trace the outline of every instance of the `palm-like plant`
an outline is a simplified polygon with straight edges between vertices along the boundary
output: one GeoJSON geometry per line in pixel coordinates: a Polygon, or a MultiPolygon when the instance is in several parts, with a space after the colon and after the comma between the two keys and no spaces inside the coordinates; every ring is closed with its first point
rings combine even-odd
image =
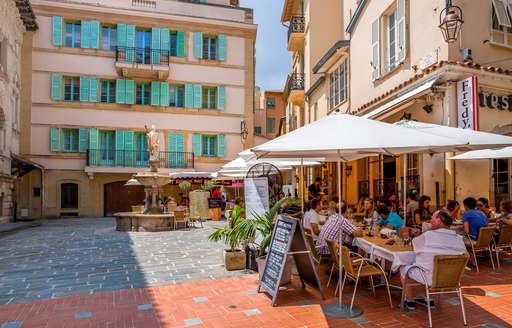
{"type": "Polygon", "coordinates": [[[239,235],[236,234],[234,229],[242,219],[240,216],[236,218],[230,218],[229,222],[227,227],[220,228],[216,228],[214,232],[210,234],[207,238],[208,240],[216,242],[223,241],[226,245],[230,247],[231,252],[234,252],[241,243],[242,245],[242,240],[239,235]]]}

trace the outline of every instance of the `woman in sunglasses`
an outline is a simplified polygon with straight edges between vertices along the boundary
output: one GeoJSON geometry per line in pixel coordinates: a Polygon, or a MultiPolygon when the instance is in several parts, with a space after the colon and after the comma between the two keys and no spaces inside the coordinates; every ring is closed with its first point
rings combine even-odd
{"type": "Polygon", "coordinates": [[[488,201],[486,198],[482,197],[478,199],[477,200],[477,209],[483,212],[488,220],[488,222],[495,222],[496,220],[496,215],[494,211],[490,208],[489,207],[488,201]]]}

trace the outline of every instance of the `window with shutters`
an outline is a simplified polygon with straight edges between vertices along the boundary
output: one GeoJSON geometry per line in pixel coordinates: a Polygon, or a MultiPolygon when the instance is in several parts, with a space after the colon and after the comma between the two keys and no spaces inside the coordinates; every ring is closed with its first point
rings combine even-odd
{"type": "Polygon", "coordinates": [[[397,14],[396,8],[388,14],[385,18],[386,24],[386,37],[387,43],[386,41],[387,59],[387,71],[394,69],[398,64],[398,60],[397,53],[398,55],[397,28],[397,14]]]}
{"type": "Polygon", "coordinates": [[[117,29],[116,27],[108,26],[102,26],[101,29],[101,49],[104,50],[114,51],[116,50],[117,42],[117,29]]]}
{"type": "Polygon", "coordinates": [[[275,118],[267,118],[267,133],[275,133],[275,118]]]}
{"type": "Polygon", "coordinates": [[[81,24],[77,22],[66,22],[65,25],[65,46],[67,47],[80,48],[81,46],[81,24]]]}
{"type": "Polygon", "coordinates": [[[203,86],[202,89],[202,108],[209,109],[216,109],[217,107],[217,88],[215,87],[207,87],[203,86]]]}
{"type": "Polygon", "coordinates": [[[203,59],[216,60],[217,58],[217,38],[213,36],[203,36],[203,59]]]}
{"type": "Polygon", "coordinates": [[[170,32],[169,52],[169,55],[172,56],[177,56],[178,54],[178,33],[176,32],[170,32]]]}
{"type": "Polygon", "coordinates": [[[61,208],[66,209],[74,209],[78,208],[78,184],[72,183],[65,183],[61,184],[61,208]]]}
{"type": "Polygon", "coordinates": [[[266,103],[266,108],[269,109],[275,109],[275,98],[267,98],[266,103]]]}
{"type": "Polygon", "coordinates": [[[62,146],[62,150],[65,152],[78,152],[79,150],[79,133],[78,129],[63,129],[61,130],[62,146]]]}
{"type": "Polygon", "coordinates": [[[491,0],[491,43],[497,44],[508,47],[512,47],[512,5],[509,0],[491,0]]]}
{"type": "Polygon", "coordinates": [[[64,100],[67,101],[79,101],[80,85],[80,81],[78,77],[64,77],[64,100]]]}
{"type": "Polygon", "coordinates": [[[116,81],[114,80],[101,80],[100,87],[101,87],[100,102],[103,103],[115,103],[116,101],[115,97],[116,95],[116,81]]]}
{"type": "Polygon", "coordinates": [[[171,85],[169,91],[169,106],[172,107],[184,107],[185,97],[185,87],[182,85],[171,85]]]}
{"type": "Polygon", "coordinates": [[[136,30],[136,63],[149,64],[151,63],[151,30],[136,30]]]}
{"type": "Polygon", "coordinates": [[[261,135],[262,131],[262,127],[260,126],[255,126],[254,129],[254,133],[260,135],[261,135]]]}
{"type": "Polygon", "coordinates": [[[0,74],[2,74],[6,75],[7,73],[7,65],[8,59],[7,61],[8,52],[8,48],[7,39],[3,39],[5,40],[0,40],[0,74]]]}
{"type": "Polygon", "coordinates": [[[136,86],[136,104],[143,105],[149,105],[150,103],[151,89],[151,84],[149,83],[137,83],[136,86]]]}
{"type": "Polygon", "coordinates": [[[202,140],[202,156],[205,156],[210,157],[217,156],[217,136],[213,135],[202,135],[201,142],[202,140]]]}
{"type": "Polygon", "coordinates": [[[347,69],[346,58],[330,75],[329,91],[329,95],[330,109],[333,109],[342,103],[347,99],[347,69]]]}

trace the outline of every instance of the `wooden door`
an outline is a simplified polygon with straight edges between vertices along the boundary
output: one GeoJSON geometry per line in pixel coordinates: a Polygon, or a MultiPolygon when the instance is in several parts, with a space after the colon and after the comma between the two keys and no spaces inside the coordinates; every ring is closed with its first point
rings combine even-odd
{"type": "Polygon", "coordinates": [[[145,197],[144,190],[143,186],[124,186],[125,181],[119,181],[110,183],[104,185],[105,205],[105,216],[111,216],[115,213],[122,212],[131,212],[132,210],[131,205],[141,205],[145,197]]]}

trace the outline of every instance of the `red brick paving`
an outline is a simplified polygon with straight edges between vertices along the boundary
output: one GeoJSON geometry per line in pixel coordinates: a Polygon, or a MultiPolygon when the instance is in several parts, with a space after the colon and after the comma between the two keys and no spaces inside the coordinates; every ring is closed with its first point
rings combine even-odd
{"type": "MultiPolygon", "coordinates": [[[[326,267],[319,270],[327,300],[323,301],[316,290],[309,288],[289,287],[279,293],[276,307],[272,307],[270,297],[264,293],[254,294],[258,281],[258,275],[252,275],[171,285],[76,296],[0,306],[0,324],[21,322],[21,327],[138,327],[144,328],[159,327],[187,327],[186,320],[199,318],[202,323],[190,327],[263,327],[267,328],[282,327],[428,327],[427,309],[418,305],[416,312],[402,312],[397,308],[400,296],[400,290],[391,290],[395,309],[390,309],[385,288],[378,288],[376,297],[365,287],[359,289],[355,304],[364,310],[362,317],[351,319],[339,319],[327,317],[320,310],[321,304],[338,300],[334,296],[334,284],[325,289],[327,278],[323,272],[326,267]],[[258,309],[261,313],[250,317],[243,311],[258,309]],[[75,314],[89,313],[90,317],[76,319],[75,314]],[[195,302],[193,298],[207,297],[206,302],[195,302]],[[151,308],[139,310],[138,306],[151,304],[151,308]],[[298,302],[311,301],[311,305],[302,306],[298,302]]],[[[464,301],[469,328],[486,324],[490,327],[512,327],[512,257],[503,262],[500,271],[491,271],[489,260],[481,260],[481,272],[468,271],[464,280],[464,301]]],[[[460,307],[443,301],[440,309],[433,309],[434,327],[455,327],[462,326],[460,307]]],[[[352,286],[348,286],[345,292],[344,302],[348,304],[352,286]]],[[[393,283],[398,284],[398,277],[394,276],[393,283]]]]}

